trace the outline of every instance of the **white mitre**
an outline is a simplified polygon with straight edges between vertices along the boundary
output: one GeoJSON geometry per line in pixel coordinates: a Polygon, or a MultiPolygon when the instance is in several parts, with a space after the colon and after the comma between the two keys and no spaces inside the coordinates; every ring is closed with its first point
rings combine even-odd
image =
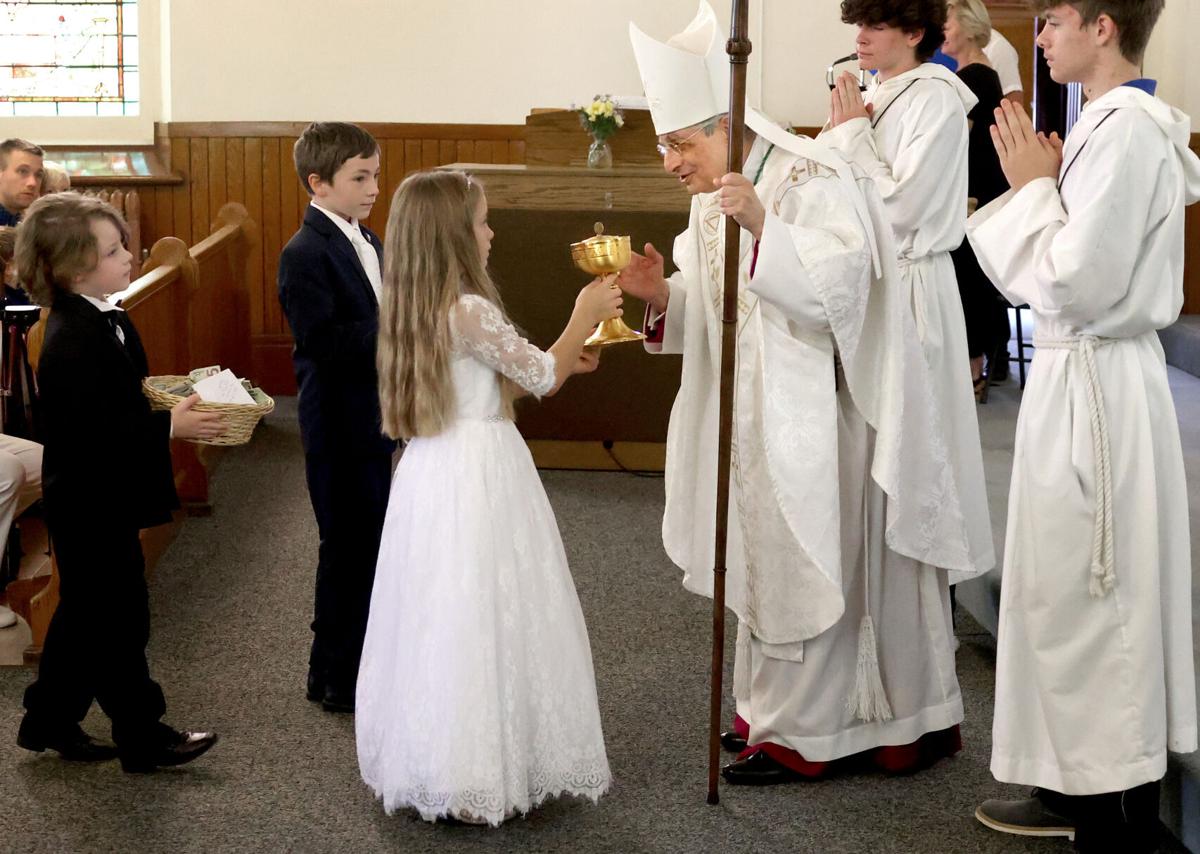
{"type": "Polygon", "coordinates": [[[698,124],[716,115],[729,112],[729,66],[718,20],[707,0],[701,0],[697,14],[687,28],[664,43],[649,36],[631,22],[630,37],[656,132],[659,136],[698,124]]]}

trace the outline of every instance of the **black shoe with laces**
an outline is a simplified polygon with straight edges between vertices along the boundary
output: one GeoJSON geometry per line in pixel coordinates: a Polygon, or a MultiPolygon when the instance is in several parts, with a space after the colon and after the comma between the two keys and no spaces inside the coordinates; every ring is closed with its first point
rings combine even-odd
{"type": "Polygon", "coordinates": [[[209,750],[219,739],[215,732],[204,732],[176,731],[164,725],[160,725],[159,735],[153,742],[129,747],[123,745],[118,748],[122,769],[128,773],[148,773],[160,768],[182,765],[197,759],[209,750]]]}
{"type": "Polygon", "coordinates": [[[116,746],[92,739],[78,724],[52,729],[44,729],[38,726],[35,720],[26,715],[23,719],[18,732],[17,743],[21,748],[34,752],[43,752],[48,749],[56,752],[66,761],[86,762],[106,761],[116,758],[118,754],[116,746]]]}

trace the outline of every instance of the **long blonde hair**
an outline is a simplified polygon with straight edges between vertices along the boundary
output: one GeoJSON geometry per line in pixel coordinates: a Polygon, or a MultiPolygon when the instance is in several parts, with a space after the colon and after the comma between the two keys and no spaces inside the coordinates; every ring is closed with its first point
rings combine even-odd
{"type": "MultiPolygon", "coordinates": [[[[482,262],[474,232],[474,217],[484,193],[478,181],[461,171],[418,172],[405,179],[394,193],[386,227],[383,282],[377,354],[378,381],[383,431],[393,439],[437,435],[452,421],[456,404],[451,374],[452,348],[449,314],[463,294],[477,294],[502,307],[501,299],[482,262]]],[[[511,394],[505,394],[506,406],[511,406],[511,394]]]]}

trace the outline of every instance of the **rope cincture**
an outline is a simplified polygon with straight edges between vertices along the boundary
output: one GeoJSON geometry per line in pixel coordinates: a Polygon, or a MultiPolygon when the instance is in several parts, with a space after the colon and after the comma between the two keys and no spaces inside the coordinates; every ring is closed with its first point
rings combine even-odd
{"type": "Polygon", "coordinates": [[[862,513],[863,545],[862,561],[865,568],[863,583],[864,612],[860,624],[856,656],[855,680],[851,693],[847,698],[846,709],[851,716],[864,722],[891,720],[894,716],[882,681],[874,623],[871,613],[870,586],[871,561],[870,536],[870,480],[863,487],[862,513]]]}
{"type": "Polygon", "coordinates": [[[1108,424],[1095,356],[1095,348],[1113,343],[1114,339],[1082,334],[1076,337],[1056,338],[1034,336],[1035,348],[1063,349],[1079,353],[1082,358],[1095,464],[1095,513],[1089,584],[1089,592],[1094,597],[1099,598],[1109,594],[1116,585],[1114,558],[1112,475],[1108,424]]]}

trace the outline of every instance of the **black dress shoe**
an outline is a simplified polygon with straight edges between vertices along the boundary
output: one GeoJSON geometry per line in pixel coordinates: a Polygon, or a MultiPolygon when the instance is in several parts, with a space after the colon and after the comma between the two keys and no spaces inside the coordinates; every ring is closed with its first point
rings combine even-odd
{"type": "Polygon", "coordinates": [[[721,772],[723,778],[732,785],[766,786],[800,781],[806,779],[774,760],[764,750],[757,750],[749,756],[724,766],[721,772]]]}
{"type": "Polygon", "coordinates": [[[720,744],[725,751],[735,753],[742,753],[747,747],[747,740],[732,729],[721,733],[720,738],[720,744]]]}
{"type": "Polygon", "coordinates": [[[311,673],[307,675],[306,686],[306,699],[311,702],[319,703],[323,701],[326,691],[323,680],[311,673]]]}
{"type": "Polygon", "coordinates": [[[20,725],[17,740],[18,746],[34,752],[43,752],[47,749],[57,751],[63,760],[83,762],[107,761],[117,757],[117,748],[110,744],[96,741],[77,725],[54,732],[40,731],[27,715],[20,725]]]}
{"type": "Polygon", "coordinates": [[[197,759],[209,750],[218,740],[217,734],[210,732],[176,732],[172,730],[161,743],[153,747],[140,747],[126,750],[122,749],[119,753],[122,769],[128,773],[148,773],[160,768],[182,765],[197,759]]]}
{"type": "Polygon", "coordinates": [[[355,709],[355,695],[353,691],[343,692],[331,688],[327,688],[321,702],[324,711],[334,713],[353,713],[355,709]]]}

